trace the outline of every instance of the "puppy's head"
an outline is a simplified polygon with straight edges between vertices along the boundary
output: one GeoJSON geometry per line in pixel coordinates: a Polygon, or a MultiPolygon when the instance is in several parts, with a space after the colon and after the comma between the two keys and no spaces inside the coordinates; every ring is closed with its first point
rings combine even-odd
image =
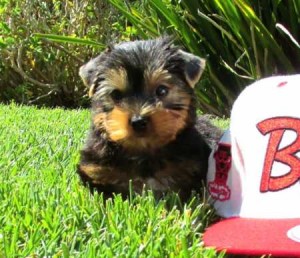
{"type": "Polygon", "coordinates": [[[172,41],[168,37],[155,40],[141,41],[122,43],[104,52],[80,68],[80,75],[89,90],[89,94],[92,99],[93,122],[96,129],[106,132],[109,139],[120,144],[126,149],[134,151],[148,151],[157,149],[174,140],[179,132],[194,122],[195,108],[195,97],[193,88],[198,81],[205,66],[205,60],[183,51],[173,45],[172,41]]]}

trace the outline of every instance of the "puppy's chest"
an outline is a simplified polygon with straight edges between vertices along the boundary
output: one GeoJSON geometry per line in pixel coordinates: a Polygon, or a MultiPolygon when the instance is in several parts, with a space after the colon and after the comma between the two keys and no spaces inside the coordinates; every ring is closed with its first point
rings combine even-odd
{"type": "Polygon", "coordinates": [[[174,159],[152,158],[147,159],[145,158],[136,158],[128,160],[129,161],[125,162],[120,166],[116,166],[115,169],[120,171],[118,172],[124,175],[125,174],[127,179],[132,181],[133,186],[136,190],[140,190],[144,187],[159,191],[174,190],[178,190],[184,186],[190,187],[190,185],[194,184],[196,180],[201,180],[201,176],[202,164],[195,160],[189,159],[184,160],[180,159],[174,159]]]}
{"type": "Polygon", "coordinates": [[[168,165],[168,161],[160,158],[136,157],[128,157],[130,158],[126,158],[119,163],[121,164],[116,164],[116,169],[120,169],[120,170],[134,178],[135,177],[139,177],[144,178],[153,177],[160,171],[164,170],[168,165]]]}

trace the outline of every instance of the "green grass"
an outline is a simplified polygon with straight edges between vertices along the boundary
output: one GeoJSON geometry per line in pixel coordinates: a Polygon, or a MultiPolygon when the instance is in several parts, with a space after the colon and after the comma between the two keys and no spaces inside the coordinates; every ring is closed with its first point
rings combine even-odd
{"type": "Polygon", "coordinates": [[[91,195],[86,188],[82,186],[75,172],[80,150],[89,126],[89,112],[85,110],[40,109],[12,104],[7,106],[0,104],[0,171],[0,257],[218,257],[215,251],[203,248],[201,236],[206,226],[213,219],[213,213],[207,204],[207,200],[201,200],[196,196],[190,203],[180,206],[173,195],[163,200],[155,201],[150,191],[140,196],[133,195],[127,200],[122,200],[119,195],[104,202],[100,194],[91,195]]]}

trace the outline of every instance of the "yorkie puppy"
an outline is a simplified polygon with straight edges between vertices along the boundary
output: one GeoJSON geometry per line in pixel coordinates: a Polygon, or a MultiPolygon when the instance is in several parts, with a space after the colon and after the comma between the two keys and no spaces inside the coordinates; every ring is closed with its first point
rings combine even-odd
{"type": "Polygon", "coordinates": [[[159,196],[169,191],[176,192],[183,198],[188,197],[193,189],[199,191],[206,176],[209,155],[213,144],[220,138],[221,131],[212,125],[206,117],[196,118],[196,97],[194,91],[194,86],[199,80],[205,66],[205,60],[181,50],[175,46],[170,38],[161,38],[156,40],[125,42],[110,48],[80,68],[80,75],[88,88],[92,103],[92,115],[91,128],[84,148],[81,152],[81,157],[78,172],[83,182],[91,188],[102,192],[106,197],[114,193],[128,194],[130,181],[135,192],[141,192],[143,188],[151,189],[159,196]]]}

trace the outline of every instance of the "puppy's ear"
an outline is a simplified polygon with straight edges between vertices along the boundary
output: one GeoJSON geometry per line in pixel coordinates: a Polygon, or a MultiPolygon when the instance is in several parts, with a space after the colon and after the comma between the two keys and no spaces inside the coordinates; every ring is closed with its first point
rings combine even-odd
{"type": "Polygon", "coordinates": [[[184,61],[184,74],[186,78],[187,81],[192,88],[194,88],[195,85],[199,80],[204,70],[206,62],[205,59],[199,57],[181,50],[179,50],[179,53],[182,57],[184,61]]]}
{"type": "Polygon", "coordinates": [[[97,69],[99,65],[99,62],[100,56],[90,60],[89,62],[80,67],[79,72],[79,74],[82,80],[85,85],[89,90],[89,97],[93,97],[91,96],[95,93],[96,87],[96,83],[95,85],[94,81],[96,77],[97,69]]]}
{"type": "Polygon", "coordinates": [[[85,85],[89,90],[89,97],[92,97],[96,90],[97,84],[97,78],[100,65],[104,60],[107,53],[111,51],[110,47],[103,52],[103,53],[96,57],[92,59],[88,62],[80,67],[79,72],[79,74],[82,80],[85,85]]]}

